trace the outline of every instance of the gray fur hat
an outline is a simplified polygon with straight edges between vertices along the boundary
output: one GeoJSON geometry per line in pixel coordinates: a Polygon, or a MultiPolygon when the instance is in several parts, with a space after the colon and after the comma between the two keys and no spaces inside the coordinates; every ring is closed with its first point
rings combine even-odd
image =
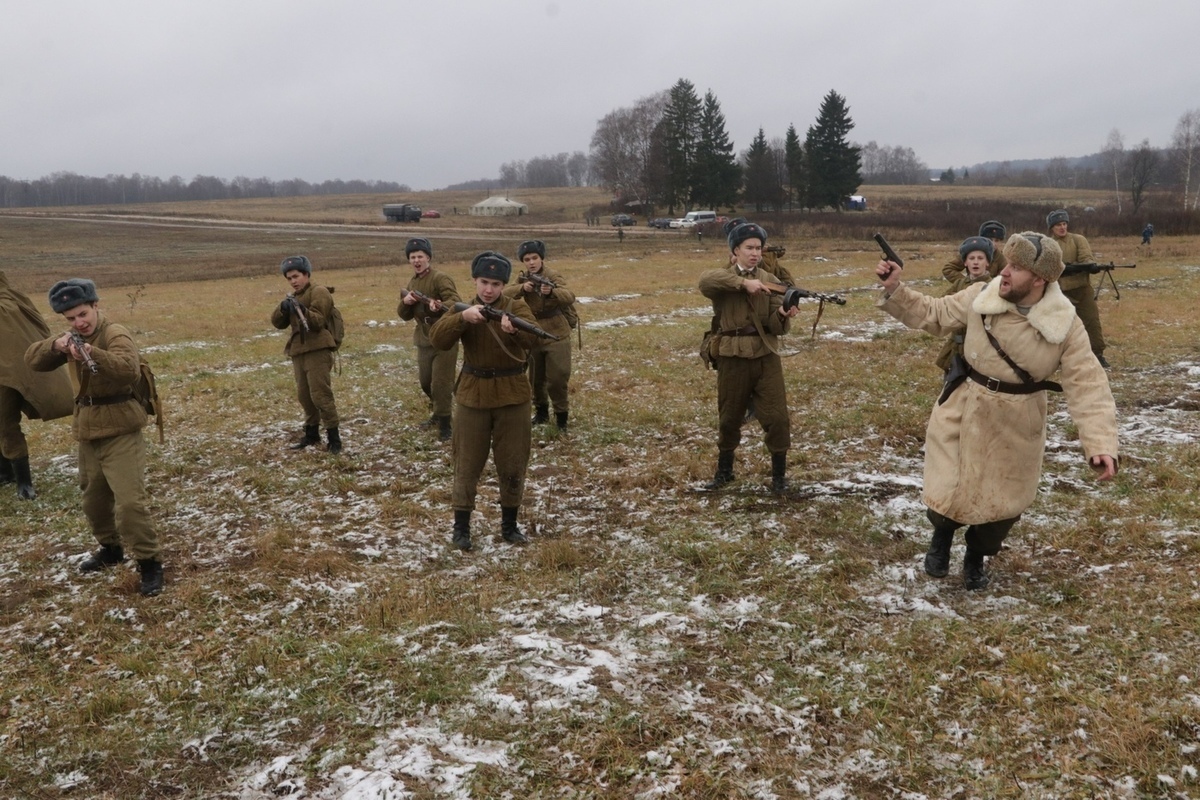
{"type": "Polygon", "coordinates": [[[978,234],[979,236],[991,239],[1002,240],[1006,239],[1006,229],[1004,225],[997,220],[988,220],[981,224],[978,234]]]}
{"type": "Polygon", "coordinates": [[[733,228],[728,235],[728,242],[731,252],[734,250],[746,240],[752,238],[758,238],[764,247],[767,241],[767,232],[760,226],[751,222],[745,222],[733,228]]]}
{"type": "Polygon", "coordinates": [[[311,263],[307,257],[302,255],[287,257],[281,262],[280,267],[281,274],[286,276],[289,271],[297,270],[311,277],[312,267],[311,263]]]}
{"type": "Polygon", "coordinates": [[[95,285],[92,280],[80,278],[73,278],[56,283],[49,292],[49,301],[54,313],[64,313],[80,305],[98,302],[98,297],[95,285]]]}
{"type": "Polygon", "coordinates": [[[1003,251],[1009,265],[1026,269],[1049,283],[1057,281],[1064,270],[1064,266],[1061,248],[1053,238],[1040,233],[1027,231],[1019,234],[1013,234],[1006,243],[1003,251]]]}
{"type": "Polygon", "coordinates": [[[484,251],[476,256],[472,262],[471,271],[472,279],[479,278],[486,278],[499,280],[503,283],[507,284],[511,275],[512,266],[510,261],[501,254],[493,251],[484,251]]]}
{"type": "Polygon", "coordinates": [[[405,252],[406,258],[414,252],[421,251],[425,253],[432,260],[432,247],[430,242],[427,238],[421,237],[415,237],[408,240],[405,246],[405,252]]]}
{"type": "Polygon", "coordinates": [[[529,240],[521,242],[517,249],[517,254],[518,260],[522,261],[527,254],[535,253],[544,260],[546,256],[546,250],[544,242],[540,240],[529,240]]]}
{"type": "Polygon", "coordinates": [[[1064,209],[1058,209],[1049,214],[1046,219],[1047,229],[1052,228],[1057,224],[1063,222],[1069,223],[1069,213],[1064,209]]]}
{"type": "Polygon", "coordinates": [[[959,248],[959,255],[964,261],[968,254],[975,251],[982,251],[990,264],[994,256],[994,246],[990,238],[982,236],[977,236],[973,237],[969,237],[963,241],[959,248]]]}

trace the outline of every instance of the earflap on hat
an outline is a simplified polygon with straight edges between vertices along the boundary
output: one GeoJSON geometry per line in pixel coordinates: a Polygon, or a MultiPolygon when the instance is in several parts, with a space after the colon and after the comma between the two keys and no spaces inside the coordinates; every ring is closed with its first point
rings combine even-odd
{"type": "Polygon", "coordinates": [[[281,263],[280,268],[281,274],[286,275],[289,271],[297,270],[307,275],[311,275],[312,268],[311,263],[306,256],[301,255],[285,258],[281,263]]]}
{"type": "Polygon", "coordinates": [[[405,252],[406,258],[414,252],[421,251],[425,253],[432,260],[432,247],[430,242],[427,238],[421,237],[415,237],[408,240],[405,247],[405,252]]]}
{"type": "Polygon", "coordinates": [[[49,292],[49,301],[54,313],[64,313],[77,306],[85,304],[99,302],[94,282],[88,279],[78,278],[73,278],[56,283],[49,292]]]}
{"type": "Polygon", "coordinates": [[[728,242],[731,252],[748,239],[753,238],[758,238],[762,245],[766,246],[767,238],[767,233],[762,227],[754,223],[747,222],[739,225],[733,228],[728,235],[728,242]]]}
{"type": "Polygon", "coordinates": [[[511,262],[502,254],[492,251],[484,251],[473,258],[471,270],[472,278],[485,278],[499,280],[506,285],[511,275],[511,262]]]}
{"type": "Polygon", "coordinates": [[[1061,248],[1054,239],[1037,232],[1028,231],[1018,234],[1013,234],[1006,243],[1003,252],[1009,264],[1029,271],[1048,282],[1057,281],[1063,272],[1064,267],[1061,248]]]}

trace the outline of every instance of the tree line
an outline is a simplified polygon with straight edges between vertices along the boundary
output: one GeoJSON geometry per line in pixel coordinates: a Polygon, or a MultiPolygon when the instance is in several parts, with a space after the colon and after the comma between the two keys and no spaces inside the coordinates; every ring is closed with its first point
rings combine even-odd
{"type": "Polygon", "coordinates": [[[167,179],[137,174],[90,177],[70,172],[58,172],[35,180],[18,180],[0,175],[0,208],[111,204],[129,204],[201,200],[214,200],[370,193],[401,193],[410,191],[409,186],[395,182],[354,180],[329,180],[315,184],[299,179],[276,181],[266,178],[249,178],[241,176],[228,180],[212,176],[197,175],[190,182],[177,175],[167,179]]]}

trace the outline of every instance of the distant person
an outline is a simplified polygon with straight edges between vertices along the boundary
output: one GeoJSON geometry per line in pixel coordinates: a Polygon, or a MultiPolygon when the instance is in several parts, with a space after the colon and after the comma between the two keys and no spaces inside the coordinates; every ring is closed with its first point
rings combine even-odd
{"type": "Polygon", "coordinates": [[[482,307],[486,305],[535,324],[533,312],[523,300],[504,296],[503,290],[511,275],[511,261],[496,252],[486,251],[477,255],[470,266],[476,294],[469,307],[461,311],[450,310],[434,323],[429,334],[432,346],[446,351],[463,342],[463,364],[455,392],[456,399],[453,441],[454,480],[451,499],[454,512],[452,545],[465,552],[473,548],[469,523],[476,502],[478,482],[491,452],[498,479],[501,510],[501,536],[504,541],[521,546],[529,541],[517,525],[531,447],[531,389],[525,374],[527,355],[537,336],[515,327],[507,315],[498,321],[485,318],[482,307]]]}
{"type": "Polygon", "coordinates": [[[51,373],[67,363],[79,388],[74,410],[73,432],[78,444],[78,469],[83,493],[82,506],[100,548],[79,564],[80,573],[98,572],[124,562],[126,550],[136,559],[140,574],[139,592],[146,597],[161,594],[164,582],[158,535],[147,511],[148,495],[145,484],[146,446],[142,431],[149,419],[144,406],[133,397],[133,389],[141,374],[141,359],[127,327],[110,322],[100,309],[95,285],[91,280],[75,278],[55,283],[48,295],[53,311],[63,316],[72,331],[31,344],[24,357],[33,370],[51,373]],[[83,340],[82,348],[73,341],[72,332],[83,340]]]}
{"type": "Polygon", "coordinates": [[[619,226],[617,231],[619,242],[623,242],[624,236],[625,236],[624,231],[624,226],[619,226]]]}
{"type": "Polygon", "coordinates": [[[1151,245],[1151,240],[1154,234],[1153,224],[1147,223],[1142,231],[1142,245],[1151,245]]]}
{"type": "MultiPolygon", "coordinates": [[[[1110,366],[1104,356],[1106,345],[1102,330],[1099,312],[1090,273],[1086,272],[1064,275],[1059,281],[1061,290],[1074,306],[1087,331],[1092,350],[1100,364],[1106,368],[1110,366]]],[[[1090,264],[1096,261],[1087,239],[1079,234],[1068,232],[1069,216],[1066,210],[1060,209],[1052,212],[1047,216],[1046,223],[1051,235],[1060,248],[1065,265],[1090,264]]]]}
{"type": "MultiPolygon", "coordinates": [[[[988,220],[981,224],[978,235],[991,241],[993,255],[988,267],[988,277],[995,277],[1002,271],[1005,264],[1005,258],[1003,254],[1003,248],[1006,236],[1005,226],[997,220],[988,220]]],[[[943,267],[942,273],[946,280],[952,284],[958,283],[963,277],[965,273],[965,266],[961,254],[943,267]]]]}
{"type": "Polygon", "coordinates": [[[541,240],[527,240],[518,245],[517,254],[525,269],[514,285],[503,290],[506,296],[524,300],[531,310],[539,326],[560,338],[556,340],[537,338],[529,354],[529,368],[534,408],[533,425],[548,423],[552,403],[556,427],[561,432],[567,431],[569,416],[569,384],[572,368],[571,320],[575,318],[575,295],[568,287],[563,276],[545,265],[546,247],[541,240]]]}
{"type": "Polygon", "coordinates": [[[428,238],[410,238],[405,247],[406,256],[413,269],[413,275],[402,294],[396,311],[403,321],[416,321],[413,333],[413,342],[417,352],[419,386],[429,401],[430,416],[424,427],[437,429],[440,440],[449,441],[452,437],[452,418],[454,383],[459,350],[457,344],[446,350],[436,349],[429,340],[429,330],[446,310],[460,300],[455,283],[449,275],[432,267],[432,247],[428,238]],[[416,291],[429,298],[427,302],[420,302],[411,291],[416,291]]]}
{"type": "Polygon", "coordinates": [[[339,418],[332,387],[332,373],[336,342],[326,323],[333,311],[333,300],[329,290],[311,282],[312,264],[305,255],[287,257],[281,262],[280,271],[293,291],[273,310],[271,320],[276,329],[291,329],[284,353],[292,360],[298,400],[305,414],[303,438],[290,449],[297,450],[320,443],[320,424],[325,424],[329,453],[338,454],[343,450],[339,432],[339,418]]]}
{"type": "Polygon", "coordinates": [[[36,372],[25,362],[25,353],[31,344],[51,336],[51,332],[42,315],[27,296],[11,286],[5,273],[0,270],[0,484],[16,483],[18,498],[25,500],[35,499],[27,441],[21,427],[22,413],[31,419],[52,420],[72,415],[74,407],[74,395],[65,367],[48,372],[36,372]]]}
{"type": "MultiPolygon", "coordinates": [[[[994,246],[991,239],[980,236],[966,238],[959,248],[959,259],[964,265],[964,271],[945,292],[945,296],[953,295],[976,283],[990,281],[989,266],[994,260],[994,246]]],[[[935,362],[944,372],[950,370],[952,361],[955,355],[962,356],[965,329],[952,333],[946,340],[935,362]]]]}
{"type": "Polygon", "coordinates": [[[1005,246],[1007,265],[998,278],[943,298],[930,297],[901,284],[899,265],[881,260],[875,270],[885,289],[879,307],[906,325],[938,336],[965,327],[965,348],[970,370],[959,382],[947,384],[933,409],[926,431],[923,497],[933,532],[923,567],[931,577],[947,576],[953,537],[958,529],[967,525],[963,577],[965,589],[978,591],[990,583],[984,558],[997,554],[1009,532],[1037,496],[1046,439],[1047,391],[1062,391],[1082,449],[1098,480],[1114,478],[1118,468],[1116,410],[1106,375],[1092,355],[1084,327],[1057,285],[1063,270],[1061,251],[1053,238],[1031,232],[1012,235],[1005,246]],[[1059,371],[1062,385],[1047,380],[1059,371]]]}

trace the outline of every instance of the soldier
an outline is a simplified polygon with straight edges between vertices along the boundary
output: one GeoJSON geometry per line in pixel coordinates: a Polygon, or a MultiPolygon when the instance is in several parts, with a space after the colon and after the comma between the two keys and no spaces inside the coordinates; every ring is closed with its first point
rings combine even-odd
{"type": "MultiPolygon", "coordinates": [[[[1003,246],[1005,242],[1006,230],[1003,224],[995,220],[988,220],[981,224],[978,236],[990,240],[992,244],[992,255],[988,268],[988,277],[995,277],[1002,271],[1006,263],[1003,253],[1003,246]]],[[[964,276],[965,270],[962,253],[943,267],[942,273],[946,280],[952,284],[957,284],[964,276]]]]}
{"type": "Polygon", "coordinates": [[[405,252],[414,273],[397,307],[400,318],[406,321],[416,319],[413,338],[417,352],[419,383],[430,404],[431,417],[421,426],[431,428],[437,426],[442,442],[452,438],[452,410],[455,374],[458,356],[457,342],[448,350],[442,351],[433,347],[428,338],[430,326],[444,313],[446,307],[460,301],[455,283],[449,275],[431,267],[432,247],[427,238],[412,238],[406,243],[405,252]],[[409,292],[416,291],[431,299],[424,304],[409,292]]]}
{"type": "MultiPolygon", "coordinates": [[[[767,272],[775,276],[781,284],[788,286],[794,286],[794,279],[790,272],[778,262],[787,253],[784,247],[776,245],[764,246],[760,266],[767,272]]],[[[742,216],[728,220],[723,226],[723,232],[726,237],[739,225],[747,223],[747,219],[742,216]]],[[[730,264],[735,261],[731,255],[730,264]]]]}
{"type": "Polygon", "coordinates": [[[31,344],[24,357],[31,369],[47,373],[69,363],[79,388],[74,410],[73,432],[78,442],[79,471],[83,493],[83,509],[100,548],[78,566],[82,573],[97,572],[123,562],[127,549],[137,561],[140,573],[140,593],[145,596],[159,595],[164,587],[158,535],[148,515],[145,482],[146,446],[141,432],[149,416],[132,394],[141,372],[139,353],[126,327],[110,322],[100,309],[94,282],[77,278],[55,283],[48,296],[53,312],[61,314],[83,341],[82,348],[75,343],[70,332],[31,344]]]}
{"type": "Polygon", "coordinates": [[[539,326],[560,338],[556,341],[551,339],[537,339],[530,354],[530,376],[534,409],[533,425],[549,422],[549,410],[552,402],[557,426],[561,432],[567,431],[569,412],[568,385],[571,373],[572,348],[570,319],[574,312],[575,294],[568,289],[562,275],[545,266],[545,244],[539,240],[529,240],[518,245],[517,256],[527,270],[518,277],[518,283],[504,290],[505,296],[523,299],[530,307],[539,326]]]}
{"type": "Polygon", "coordinates": [[[901,284],[899,265],[881,260],[875,269],[885,291],[879,307],[908,326],[938,335],[965,327],[964,353],[969,368],[960,380],[947,383],[927,425],[923,498],[934,530],[924,564],[928,575],[943,578],[947,573],[955,530],[967,524],[963,577],[967,590],[983,589],[990,582],[983,559],[998,553],[1008,533],[1036,497],[1044,454],[1048,391],[1063,391],[1086,458],[1100,481],[1111,479],[1117,472],[1117,432],[1114,401],[1104,372],[1091,354],[1085,330],[1057,284],[1064,265],[1055,240],[1037,233],[1014,234],[1005,245],[1006,267],[997,280],[974,285],[949,297],[932,298],[901,284]],[[1061,386],[1046,379],[1061,370],[1061,386]]]}
{"type": "Polygon", "coordinates": [[[1150,245],[1154,233],[1154,229],[1152,223],[1146,223],[1142,231],[1142,245],[1150,245]]]}
{"type": "Polygon", "coordinates": [[[65,367],[46,374],[34,373],[26,363],[24,355],[30,344],[50,336],[51,332],[41,314],[26,295],[10,286],[6,274],[0,270],[0,484],[16,482],[18,498],[31,501],[36,495],[32,480],[27,441],[21,428],[22,411],[31,419],[51,420],[71,415],[74,406],[71,386],[65,367]]]}
{"type": "Polygon", "coordinates": [[[328,289],[311,282],[312,265],[305,255],[287,257],[281,262],[280,271],[293,290],[272,312],[272,324],[278,329],[292,329],[284,351],[292,360],[298,400],[305,413],[304,436],[290,449],[297,450],[320,443],[320,423],[324,423],[328,439],[328,453],[337,454],[343,449],[339,433],[339,419],[332,388],[331,376],[336,345],[332,332],[327,329],[326,322],[333,310],[333,299],[328,289]]]}
{"type": "MultiPolygon", "coordinates": [[[[1096,302],[1090,274],[1083,272],[1071,275],[1064,275],[1059,281],[1062,292],[1072,303],[1087,332],[1092,351],[1105,369],[1110,366],[1103,354],[1107,346],[1103,336],[1098,306],[1096,302]]],[[[1046,223],[1051,234],[1061,250],[1064,264],[1089,264],[1095,261],[1090,245],[1083,235],[1068,232],[1069,216],[1066,210],[1060,209],[1052,212],[1047,216],[1046,223]]]]}
{"type": "Polygon", "coordinates": [[[451,310],[434,323],[428,335],[433,346],[441,350],[451,350],[461,338],[464,352],[460,379],[457,387],[452,449],[455,475],[452,496],[454,515],[452,544],[461,550],[471,551],[470,518],[475,505],[478,481],[491,450],[494,454],[500,494],[502,539],[512,544],[525,544],[528,540],[516,525],[531,447],[530,387],[525,375],[528,353],[536,336],[514,326],[507,316],[498,321],[485,318],[483,306],[507,312],[533,324],[534,315],[524,300],[504,296],[503,289],[511,275],[511,263],[501,254],[486,250],[475,257],[471,270],[476,292],[472,305],[461,312],[451,310]]]}
{"type": "MultiPolygon", "coordinates": [[[[945,292],[946,296],[954,294],[977,282],[990,280],[989,267],[998,259],[994,259],[994,247],[991,239],[980,236],[966,238],[959,248],[959,261],[963,263],[965,272],[958,277],[945,292]]],[[[944,372],[950,369],[953,356],[962,354],[965,330],[959,330],[948,336],[935,362],[944,372]]]]}
{"type": "Polygon", "coordinates": [[[764,229],[754,223],[743,223],[733,228],[727,237],[731,255],[730,265],[702,273],[699,283],[700,292],[712,302],[720,342],[717,346],[719,426],[718,463],[714,478],[704,488],[714,490],[734,480],[734,453],[741,440],[741,429],[749,404],[753,401],[756,414],[764,429],[766,445],[772,459],[772,490],[779,495],[786,490],[786,462],[790,441],[790,422],[781,362],[777,351],[778,337],[788,332],[791,318],[799,311],[796,307],[783,312],[781,296],[770,292],[762,281],[777,282],[777,277],[759,268],[767,235],[764,229]]]}

